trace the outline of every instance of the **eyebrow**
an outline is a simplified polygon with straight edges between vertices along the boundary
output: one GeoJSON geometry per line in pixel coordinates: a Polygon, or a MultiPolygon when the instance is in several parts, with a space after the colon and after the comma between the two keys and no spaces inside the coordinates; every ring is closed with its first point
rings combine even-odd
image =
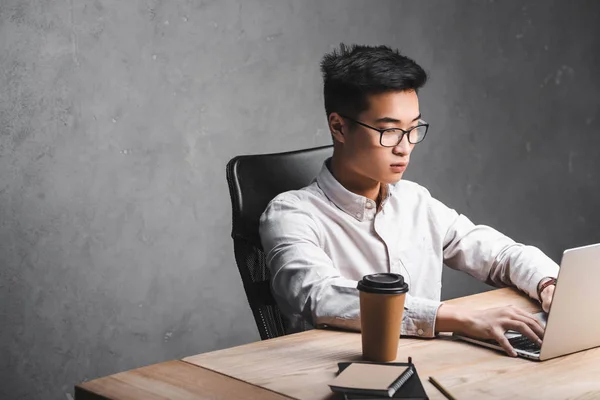
{"type": "MultiPolygon", "coordinates": [[[[403,121],[389,117],[384,117],[376,120],[377,123],[400,123],[403,121]]],[[[413,122],[419,120],[422,116],[422,114],[419,114],[418,116],[414,118],[411,122],[413,122]]]]}

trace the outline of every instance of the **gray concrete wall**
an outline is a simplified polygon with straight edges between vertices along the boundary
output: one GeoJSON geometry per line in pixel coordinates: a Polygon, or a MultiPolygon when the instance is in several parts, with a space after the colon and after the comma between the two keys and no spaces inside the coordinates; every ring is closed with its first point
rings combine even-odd
{"type": "MultiPolygon", "coordinates": [[[[433,194],[478,222],[491,224],[517,239],[538,245],[558,261],[563,248],[600,240],[599,134],[600,3],[591,1],[283,1],[279,0],[185,1],[73,1],[1,0],[0,15],[0,399],[68,399],[75,383],[139,366],[257,340],[258,336],[234,262],[230,237],[230,208],[223,167],[236,154],[290,150],[328,143],[318,66],[321,55],[342,41],[392,45],[416,59],[431,73],[431,81],[421,94],[423,114],[432,125],[430,136],[417,150],[407,177],[428,186],[433,194]]],[[[487,289],[468,278],[450,273],[444,277],[444,298],[487,289]]]]}

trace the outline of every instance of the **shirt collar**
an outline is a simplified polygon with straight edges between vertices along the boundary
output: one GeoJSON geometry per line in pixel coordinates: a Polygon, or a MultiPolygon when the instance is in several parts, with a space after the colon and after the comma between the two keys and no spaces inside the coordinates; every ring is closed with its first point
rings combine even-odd
{"type": "MultiPolygon", "coordinates": [[[[332,174],[327,165],[332,158],[328,158],[324,163],[321,170],[316,179],[319,186],[325,195],[340,209],[359,221],[370,220],[374,219],[376,212],[376,202],[363,196],[354,193],[346,189],[332,174]]],[[[382,204],[390,197],[392,191],[389,185],[384,190],[384,197],[382,204]]]]}

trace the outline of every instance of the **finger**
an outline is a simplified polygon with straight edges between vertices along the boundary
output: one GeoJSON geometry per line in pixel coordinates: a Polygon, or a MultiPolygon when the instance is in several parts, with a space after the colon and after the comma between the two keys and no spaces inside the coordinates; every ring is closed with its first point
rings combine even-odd
{"type": "Polygon", "coordinates": [[[503,324],[503,326],[516,331],[519,332],[534,342],[540,345],[542,342],[540,337],[533,331],[529,325],[524,322],[517,320],[509,320],[503,324]]]}
{"type": "Polygon", "coordinates": [[[494,339],[496,340],[508,355],[513,357],[517,357],[517,353],[516,352],[504,334],[504,332],[500,330],[496,329],[493,332],[494,339]]]}
{"type": "Polygon", "coordinates": [[[517,316],[516,319],[526,324],[535,333],[538,338],[543,338],[545,329],[539,320],[531,316],[517,316]]]}
{"type": "Polygon", "coordinates": [[[519,316],[518,319],[522,321],[527,323],[531,328],[539,337],[543,337],[544,331],[545,329],[541,322],[530,313],[522,309],[514,308],[515,314],[519,316]]]}

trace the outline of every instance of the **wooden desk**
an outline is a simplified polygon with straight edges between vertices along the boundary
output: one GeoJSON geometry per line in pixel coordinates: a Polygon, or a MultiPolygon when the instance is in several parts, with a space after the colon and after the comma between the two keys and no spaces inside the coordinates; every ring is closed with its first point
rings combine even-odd
{"type": "Polygon", "coordinates": [[[75,387],[75,400],[160,400],[237,399],[268,400],[290,400],[285,396],[229,377],[182,361],[169,361],[90,381],[75,387]]]}
{"type": "MultiPolygon", "coordinates": [[[[150,397],[148,393],[156,393],[152,382],[146,382],[144,395],[128,393],[126,389],[117,390],[111,376],[103,379],[103,392],[98,392],[97,380],[81,385],[80,390],[101,394],[110,399],[131,399],[250,398],[278,399],[286,397],[300,399],[336,399],[326,385],[335,376],[338,361],[361,360],[360,334],[340,331],[314,330],[297,334],[185,358],[186,363],[197,371],[182,367],[191,378],[187,378],[186,392],[175,391],[181,383],[174,378],[166,384],[174,391],[158,393],[158,397],[150,397]],[[266,389],[271,392],[251,392],[266,389]],[[192,380],[196,386],[189,388],[192,380]],[[243,390],[241,397],[236,390],[243,390]]],[[[600,349],[594,349],[540,363],[506,356],[501,353],[447,338],[433,339],[400,339],[398,359],[402,361],[411,355],[427,392],[432,400],[445,398],[426,380],[432,375],[458,399],[498,398],[523,399],[600,398],[600,349]]],[[[513,304],[534,312],[540,307],[511,289],[502,289],[453,300],[447,302],[477,309],[513,304]]],[[[171,366],[158,364],[172,376],[171,366]]],[[[143,386],[136,382],[129,387],[136,388],[143,386]]],[[[156,389],[165,389],[162,380],[156,389]]],[[[130,375],[124,380],[134,381],[130,375]]],[[[135,370],[124,374],[135,374],[135,370]]]]}
{"type": "MultiPolygon", "coordinates": [[[[400,338],[398,358],[401,362],[411,355],[427,392],[432,399],[445,399],[427,380],[432,375],[458,399],[497,398],[576,398],[577,394],[591,398],[600,398],[600,350],[595,349],[539,363],[527,360],[510,358],[502,353],[446,338],[430,339],[414,339],[400,338]]],[[[355,333],[314,330],[297,334],[186,358],[187,362],[213,370],[294,398],[305,399],[322,399],[333,398],[327,384],[335,375],[338,361],[359,360],[361,352],[360,335],[355,333]]],[[[539,310],[539,305],[510,289],[501,289],[453,300],[447,302],[475,309],[481,309],[512,304],[534,312],[539,310]]]]}

